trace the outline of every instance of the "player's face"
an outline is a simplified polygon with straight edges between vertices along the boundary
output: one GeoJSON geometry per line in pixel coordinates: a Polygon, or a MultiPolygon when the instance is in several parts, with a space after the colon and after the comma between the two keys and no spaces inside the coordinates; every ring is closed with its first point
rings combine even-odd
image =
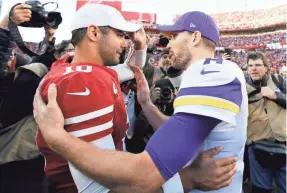
{"type": "Polygon", "coordinates": [[[267,67],[265,66],[264,65],[263,61],[260,59],[253,60],[249,59],[248,64],[248,74],[252,79],[254,81],[261,80],[264,75],[265,75],[267,71],[267,67]]]}
{"type": "Polygon", "coordinates": [[[168,54],[164,54],[161,58],[159,62],[159,66],[162,67],[166,72],[172,65],[172,56],[168,54]]]}
{"type": "Polygon", "coordinates": [[[169,43],[168,46],[168,47],[170,50],[170,54],[172,58],[172,66],[177,69],[185,69],[185,68],[192,58],[192,56],[189,50],[189,46],[188,45],[190,41],[190,33],[186,32],[179,32],[177,33],[172,33],[172,38],[169,43]]]}
{"type": "Polygon", "coordinates": [[[107,35],[103,35],[100,40],[99,45],[99,53],[102,58],[103,62],[106,66],[111,66],[119,64],[120,60],[120,56],[123,51],[126,47],[125,33],[121,31],[114,29],[110,28],[107,35]]]}
{"type": "Polygon", "coordinates": [[[282,74],[283,77],[287,77],[287,71],[285,70],[283,70],[281,74],[282,74]]]}

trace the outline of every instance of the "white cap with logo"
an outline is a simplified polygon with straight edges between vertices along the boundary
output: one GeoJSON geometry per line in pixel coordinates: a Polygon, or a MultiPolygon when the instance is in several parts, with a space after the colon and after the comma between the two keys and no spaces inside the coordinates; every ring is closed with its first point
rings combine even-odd
{"type": "Polygon", "coordinates": [[[77,29],[86,28],[92,25],[100,27],[101,26],[107,26],[126,32],[135,32],[139,30],[142,26],[138,24],[131,23],[125,20],[125,19],[120,12],[116,9],[110,6],[101,4],[86,4],[78,10],[75,14],[70,27],[71,31],[73,31],[77,29]]]}

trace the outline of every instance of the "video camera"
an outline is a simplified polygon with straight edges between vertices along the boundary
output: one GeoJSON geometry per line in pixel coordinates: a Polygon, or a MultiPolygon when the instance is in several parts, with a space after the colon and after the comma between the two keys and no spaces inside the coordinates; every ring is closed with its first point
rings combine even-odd
{"type": "Polygon", "coordinates": [[[157,46],[164,47],[166,47],[169,43],[168,37],[167,39],[165,36],[161,35],[160,34],[159,41],[157,44],[157,46]]]}
{"type": "Polygon", "coordinates": [[[51,12],[45,10],[45,6],[48,4],[57,4],[57,8],[56,9],[58,8],[58,3],[56,2],[50,2],[43,4],[41,2],[37,1],[27,1],[24,3],[31,6],[31,8],[32,16],[30,21],[28,22],[21,23],[20,26],[25,27],[29,27],[40,28],[45,26],[43,25],[46,25],[52,28],[57,29],[58,27],[62,22],[62,17],[60,12],[53,11],[49,11],[51,12]]]}

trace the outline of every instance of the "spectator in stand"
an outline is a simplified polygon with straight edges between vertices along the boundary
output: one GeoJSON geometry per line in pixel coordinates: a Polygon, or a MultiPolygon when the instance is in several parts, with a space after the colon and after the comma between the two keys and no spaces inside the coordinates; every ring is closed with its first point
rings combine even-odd
{"type": "Polygon", "coordinates": [[[285,66],[283,66],[280,70],[280,74],[285,78],[287,78],[287,75],[286,77],[287,73],[287,67],[285,66]]]}

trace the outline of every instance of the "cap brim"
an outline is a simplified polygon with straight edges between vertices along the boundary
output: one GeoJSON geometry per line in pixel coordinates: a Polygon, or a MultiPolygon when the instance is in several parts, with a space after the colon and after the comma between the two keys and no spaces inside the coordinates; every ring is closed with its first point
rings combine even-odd
{"type": "Polygon", "coordinates": [[[118,30],[120,30],[126,32],[135,32],[139,30],[141,30],[139,29],[143,26],[139,24],[130,23],[128,22],[124,22],[122,23],[117,23],[117,25],[115,26],[109,26],[114,28],[118,30]]]}
{"type": "Polygon", "coordinates": [[[159,31],[164,32],[171,32],[184,31],[183,29],[178,27],[174,25],[156,25],[156,29],[159,31]]]}

